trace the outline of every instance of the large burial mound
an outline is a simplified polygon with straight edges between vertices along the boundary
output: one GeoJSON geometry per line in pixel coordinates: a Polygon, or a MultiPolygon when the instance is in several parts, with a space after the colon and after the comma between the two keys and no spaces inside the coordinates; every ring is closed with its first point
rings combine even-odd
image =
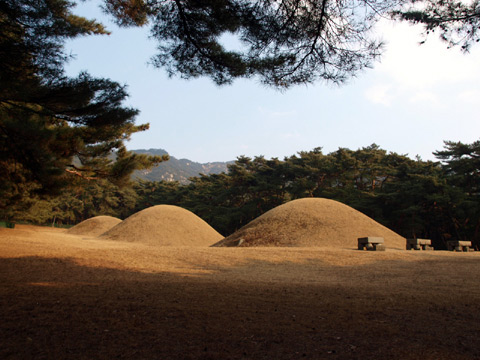
{"type": "Polygon", "coordinates": [[[135,242],[161,246],[209,246],[222,239],[222,236],[203,220],[193,213],[185,209],[176,206],[168,205],[158,205],[143,210],[129,217],[122,222],[105,233],[101,236],[111,240],[135,242]]]}
{"type": "Polygon", "coordinates": [[[115,217],[109,216],[97,216],[86,220],[78,224],[66,231],[70,234],[78,235],[95,236],[93,237],[99,236],[123,221],[115,217]]]}
{"type": "Polygon", "coordinates": [[[405,245],[405,239],[362,213],[344,204],[333,200],[316,198],[306,198],[292,201],[272,209],[213,246],[268,246],[301,247],[320,247],[357,248],[357,238],[370,236],[383,237],[387,248],[394,248],[403,249],[405,245]]]}

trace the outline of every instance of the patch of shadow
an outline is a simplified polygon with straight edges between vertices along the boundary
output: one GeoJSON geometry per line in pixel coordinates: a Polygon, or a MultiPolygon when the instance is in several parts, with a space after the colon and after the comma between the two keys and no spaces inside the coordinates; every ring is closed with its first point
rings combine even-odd
{"type": "MultiPolygon", "coordinates": [[[[378,281],[363,282],[364,286],[350,286],[337,281],[349,277],[359,280],[365,273],[366,266],[348,268],[330,267],[330,273],[346,271],[334,281],[313,283],[290,279],[279,283],[255,279],[255,272],[247,272],[246,279],[221,277],[217,273],[191,278],[171,273],[145,273],[134,271],[82,266],[69,259],[33,257],[0,259],[0,335],[2,339],[0,358],[61,359],[289,359],[296,358],[319,359],[327,357],[333,359],[416,359],[420,356],[426,359],[479,358],[480,352],[477,342],[480,317],[478,310],[479,294],[474,292],[466,298],[456,289],[448,290],[426,285],[422,293],[417,288],[409,292],[404,288],[392,293],[394,286],[379,286],[388,279],[380,277],[378,281]]],[[[280,275],[297,267],[304,267],[299,273],[313,271],[319,265],[314,262],[302,264],[275,264],[263,261],[250,261],[229,271],[242,274],[248,268],[270,271],[276,268],[280,275]]],[[[407,270],[406,264],[399,267],[395,275],[407,270]]]]}

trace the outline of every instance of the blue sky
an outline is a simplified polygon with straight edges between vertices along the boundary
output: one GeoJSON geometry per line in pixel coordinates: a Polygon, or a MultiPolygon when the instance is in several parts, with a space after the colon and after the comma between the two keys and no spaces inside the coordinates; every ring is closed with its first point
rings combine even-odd
{"type": "Polygon", "coordinates": [[[207,78],[188,80],[168,77],[163,69],[157,69],[147,63],[155,53],[155,42],[148,39],[148,28],[119,29],[103,16],[95,2],[87,2],[78,7],[75,13],[102,21],[113,34],[109,36],[93,36],[76,39],[67,43],[66,50],[76,57],[67,66],[67,73],[73,76],[83,69],[95,76],[108,78],[128,86],[129,98],[127,104],[140,110],[137,123],[150,123],[150,130],[133,135],[127,145],[129,149],[163,148],[173,156],[203,162],[235,160],[239,155],[274,157],[281,158],[321,146],[326,154],[344,146],[353,150],[376,143],[386,150],[424,159],[434,159],[432,152],[443,148],[443,139],[470,143],[480,138],[480,125],[478,107],[480,103],[480,46],[475,47],[466,56],[456,49],[449,49],[433,36],[422,46],[417,45],[421,38],[420,29],[404,24],[394,26],[390,23],[380,23],[376,35],[386,41],[386,50],[379,63],[361,73],[344,85],[338,86],[320,82],[314,85],[298,86],[283,92],[267,88],[254,79],[236,81],[233,85],[219,87],[207,78]]]}

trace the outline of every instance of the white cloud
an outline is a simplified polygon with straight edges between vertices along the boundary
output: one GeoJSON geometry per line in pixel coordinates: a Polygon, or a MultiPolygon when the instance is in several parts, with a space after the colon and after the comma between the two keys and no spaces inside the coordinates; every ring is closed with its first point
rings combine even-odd
{"type": "Polygon", "coordinates": [[[479,103],[480,99],[480,90],[467,90],[462,92],[458,95],[458,99],[463,102],[466,103],[476,105],[479,103]]]}
{"type": "Polygon", "coordinates": [[[378,26],[378,30],[383,36],[386,43],[386,50],[381,62],[376,68],[390,77],[400,86],[408,88],[421,89],[430,88],[439,84],[456,83],[480,79],[480,69],[477,65],[480,61],[480,50],[475,46],[470,54],[463,54],[457,48],[447,49],[446,43],[440,41],[435,34],[429,37],[424,45],[418,45],[423,38],[421,34],[422,29],[418,26],[412,26],[404,23],[394,25],[390,22],[383,22],[378,26]]]}
{"type": "Polygon", "coordinates": [[[389,92],[392,86],[383,84],[379,84],[371,87],[366,90],[364,94],[367,99],[371,102],[375,104],[381,104],[385,106],[390,106],[392,101],[393,97],[389,92]]]}
{"type": "Polygon", "coordinates": [[[430,91],[420,91],[411,96],[409,100],[412,103],[424,103],[422,104],[429,103],[437,106],[441,104],[436,94],[430,91]]]}

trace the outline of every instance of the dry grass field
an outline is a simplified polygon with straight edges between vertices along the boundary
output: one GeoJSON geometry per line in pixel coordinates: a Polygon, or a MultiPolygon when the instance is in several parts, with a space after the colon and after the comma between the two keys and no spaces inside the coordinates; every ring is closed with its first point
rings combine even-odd
{"type": "Polygon", "coordinates": [[[252,247],[240,248],[172,246],[167,247],[74,234],[58,229],[16,225],[15,229],[0,229],[0,359],[433,359],[480,359],[480,253],[426,252],[389,249],[384,252],[369,252],[337,247],[252,247]]]}

